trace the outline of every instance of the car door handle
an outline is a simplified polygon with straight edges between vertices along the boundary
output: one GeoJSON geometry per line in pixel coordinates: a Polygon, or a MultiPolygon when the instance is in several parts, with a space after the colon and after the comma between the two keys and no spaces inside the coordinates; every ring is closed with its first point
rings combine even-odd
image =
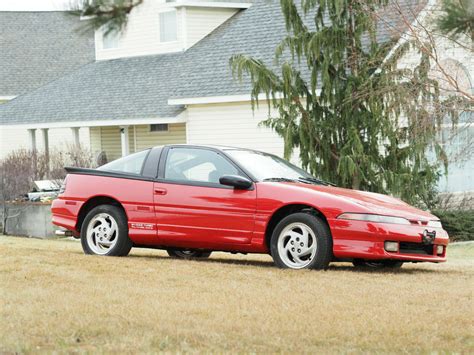
{"type": "Polygon", "coordinates": [[[162,188],[155,188],[154,191],[156,195],[166,195],[167,191],[166,189],[162,188]]]}

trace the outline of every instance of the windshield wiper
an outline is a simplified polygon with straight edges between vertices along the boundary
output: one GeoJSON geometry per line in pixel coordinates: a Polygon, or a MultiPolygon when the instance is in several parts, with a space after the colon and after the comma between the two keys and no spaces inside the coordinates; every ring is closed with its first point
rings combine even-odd
{"type": "Polygon", "coordinates": [[[297,182],[309,184],[315,184],[327,186],[336,186],[335,184],[321,180],[316,178],[302,177],[298,177],[298,179],[294,179],[282,177],[273,177],[269,178],[266,178],[261,181],[282,182],[297,182]]]}
{"type": "Polygon", "coordinates": [[[280,177],[273,177],[269,178],[266,178],[261,181],[279,182],[297,182],[297,180],[288,178],[280,177]]]}
{"type": "Polygon", "coordinates": [[[335,184],[322,180],[316,178],[304,177],[299,177],[298,180],[302,182],[317,184],[327,186],[336,186],[335,184]]]}

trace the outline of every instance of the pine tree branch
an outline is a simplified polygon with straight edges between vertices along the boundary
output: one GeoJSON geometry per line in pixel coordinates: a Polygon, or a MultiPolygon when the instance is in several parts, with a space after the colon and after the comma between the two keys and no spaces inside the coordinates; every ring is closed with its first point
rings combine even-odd
{"type": "Polygon", "coordinates": [[[118,33],[123,31],[127,27],[129,16],[132,10],[140,6],[144,0],[81,0],[68,12],[72,15],[81,17],[87,20],[82,28],[86,31],[91,30],[103,29],[105,35],[114,32],[118,33]]]}

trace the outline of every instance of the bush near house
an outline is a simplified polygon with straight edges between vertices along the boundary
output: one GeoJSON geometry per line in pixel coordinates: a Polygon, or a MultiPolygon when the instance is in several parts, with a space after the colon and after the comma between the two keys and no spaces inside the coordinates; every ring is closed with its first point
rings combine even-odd
{"type": "Polygon", "coordinates": [[[443,227],[448,233],[450,237],[451,241],[465,241],[474,240],[474,210],[434,210],[433,213],[441,220],[443,227]]]}

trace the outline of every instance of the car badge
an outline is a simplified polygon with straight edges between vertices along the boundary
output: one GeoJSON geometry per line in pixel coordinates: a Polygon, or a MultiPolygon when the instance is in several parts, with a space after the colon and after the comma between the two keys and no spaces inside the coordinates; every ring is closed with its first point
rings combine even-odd
{"type": "Polygon", "coordinates": [[[436,231],[431,231],[431,232],[426,229],[423,231],[422,240],[423,244],[430,245],[428,244],[433,244],[434,241],[436,236],[436,231]]]}

